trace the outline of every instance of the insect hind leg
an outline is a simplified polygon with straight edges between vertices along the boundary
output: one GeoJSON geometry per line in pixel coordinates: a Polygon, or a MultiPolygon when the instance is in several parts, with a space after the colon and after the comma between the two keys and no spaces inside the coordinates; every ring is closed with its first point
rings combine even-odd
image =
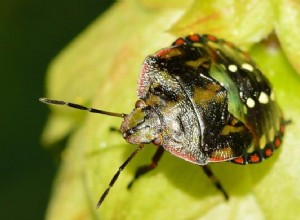
{"type": "Polygon", "coordinates": [[[229,196],[225,190],[222,186],[220,182],[213,173],[211,169],[208,165],[203,165],[205,166],[201,166],[205,174],[211,179],[213,183],[219,191],[221,191],[225,199],[225,200],[229,200],[229,196]]]}
{"type": "Polygon", "coordinates": [[[161,158],[162,155],[164,151],[164,148],[161,146],[159,146],[156,152],[152,158],[152,162],[148,165],[141,166],[137,169],[134,177],[128,185],[127,188],[130,189],[135,181],[141,176],[156,168],[158,163],[161,158]]]}

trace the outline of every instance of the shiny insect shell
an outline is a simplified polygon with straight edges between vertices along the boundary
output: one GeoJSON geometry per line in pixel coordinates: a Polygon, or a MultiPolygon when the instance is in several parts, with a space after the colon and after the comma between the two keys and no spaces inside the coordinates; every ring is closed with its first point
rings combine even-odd
{"type": "Polygon", "coordinates": [[[135,108],[130,114],[126,116],[121,126],[121,131],[126,141],[133,144],[148,143],[152,142],[168,151],[172,154],[189,162],[200,165],[205,165],[212,162],[230,161],[239,164],[247,164],[258,163],[272,155],[274,151],[281,145],[284,131],[284,121],[281,110],[276,104],[273,91],[269,82],[248,55],[227,41],[208,35],[195,35],[177,39],[170,47],[160,50],[144,60],[138,82],[138,100],[135,108]]]}

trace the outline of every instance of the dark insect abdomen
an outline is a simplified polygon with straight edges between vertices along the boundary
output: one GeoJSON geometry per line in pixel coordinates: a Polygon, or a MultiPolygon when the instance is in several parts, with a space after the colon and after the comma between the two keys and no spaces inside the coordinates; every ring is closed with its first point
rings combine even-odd
{"type": "Polygon", "coordinates": [[[176,40],[171,47],[163,49],[146,59],[143,68],[139,81],[139,88],[138,95],[158,112],[162,126],[164,140],[163,147],[177,156],[194,163],[202,165],[213,162],[229,161],[240,164],[257,163],[271,156],[274,150],[280,146],[284,131],[284,123],[281,111],[275,101],[274,94],[270,84],[248,55],[228,42],[209,35],[191,35],[176,40]]]}

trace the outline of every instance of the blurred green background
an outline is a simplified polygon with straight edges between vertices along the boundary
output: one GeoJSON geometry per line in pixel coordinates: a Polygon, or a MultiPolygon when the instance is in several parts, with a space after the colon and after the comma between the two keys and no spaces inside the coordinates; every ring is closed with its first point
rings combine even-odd
{"type": "Polygon", "coordinates": [[[0,98],[1,102],[0,117],[1,128],[0,161],[0,219],[31,219],[43,219],[50,193],[53,179],[59,163],[54,154],[44,148],[40,142],[40,136],[47,117],[47,107],[38,102],[38,98],[44,95],[44,80],[47,67],[49,63],[73,38],[115,1],[109,0],[98,1],[88,0],[75,1],[71,0],[54,0],[50,1],[32,0],[0,0],[0,98]]]}

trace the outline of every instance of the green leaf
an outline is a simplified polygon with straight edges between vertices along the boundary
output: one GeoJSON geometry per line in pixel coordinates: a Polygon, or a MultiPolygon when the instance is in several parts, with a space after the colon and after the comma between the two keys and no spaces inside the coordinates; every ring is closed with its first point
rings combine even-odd
{"type": "Polygon", "coordinates": [[[276,18],[275,29],[283,49],[289,61],[293,66],[300,75],[300,64],[299,60],[300,54],[300,36],[299,32],[300,22],[300,2],[292,0],[278,0],[274,2],[274,6],[276,10],[276,18]]]}
{"type": "MultiPolygon", "coordinates": [[[[134,185],[130,191],[126,187],[132,178],[137,167],[149,163],[156,147],[150,145],[137,155],[122,173],[99,210],[95,207],[100,196],[119,167],[136,147],[125,142],[119,133],[108,131],[111,126],[119,127],[122,119],[100,115],[90,114],[61,107],[54,108],[44,135],[44,140],[50,142],[58,140],[73,131],[68,142],[67,148],[62,155],[63,160],[53,188],[53,193],[46,216],[47,219],[242,219],[294,219],[300,216],[299,203],[299,168],[297,155],[300,155],[298,132],[300,128],[299,111],[300,107],[299,94],[299,78],[285,58],[285,55],[279,47],[270,48],[267,44],[256,44],[251,52],[257,63],[271,80],[275,88],[278,102],[282,107],[287,119],[292,119],[292,124],[286,127],[286,136],[282,147],[273,157],[258,165],[241,166],[228,163],[213,164],[212,169],[230,195],[230,200],[226,203],[222,195],[205,175],[199,167],[172,156],[166,152],[157,169],[142,177],[134,185]]],[[[105,15],[98,19],[57,57],[51,66],[47,81],[48,97],[75,102],[110,111],[129,113],[134,107],[136,96],[136,84],[142,62],[147,55],[169,45],[182,32],[176,32],[188,15],[193,1],[187,1],[185,5],[176,1],[167,1],[161,4],[157,1],[119,1],[105,15]],[[167,30],[171,30],[176,36],[170,34],[167,30]]],[[[222,27],[220,34],[230,40],[246,46],[267,36],[271,29],[270,25],[275,13],[264,1],[255,1],[262,9],[252,8],[267,15],[252,14],[253,22],[247,17],[244,6],[238,1],[226,1],[226,10],[233,6],[236,18],[230,25],[230,17],[225,17],[223,22],[206,26],[200,25],[201,29],[186,29],[185,35],[196,30],[211,34],[212,27],[222,27]],[[263,30],[255,34],[261,19],[270,16],[270,24],[261,24],[263,30]],[[238,24],[238,17],[248,25],[238,24]],[[237,11],[244,8],[242,13],[237,11]]],[[[218,1],[213,2],[201,1],[202,4],[193,3],[194,10],[203,11],[216,7],[218,1]]],[[[203,18],[201,12],[198,19],[203,18]]]]}
{"type": "Polygon", "coordinates": [[[194,1],[193,5],[186,11],[184,16],[169,30],[177,36],[183,36],[192,33],[208,33],[222,38],[229,39],[245,49],[265,37],[273,30],[274,13],[271,2],[267,0],[262,1],[260,0],[240,1],[230,0],[216,0],[212,1],[194,1]]]}

